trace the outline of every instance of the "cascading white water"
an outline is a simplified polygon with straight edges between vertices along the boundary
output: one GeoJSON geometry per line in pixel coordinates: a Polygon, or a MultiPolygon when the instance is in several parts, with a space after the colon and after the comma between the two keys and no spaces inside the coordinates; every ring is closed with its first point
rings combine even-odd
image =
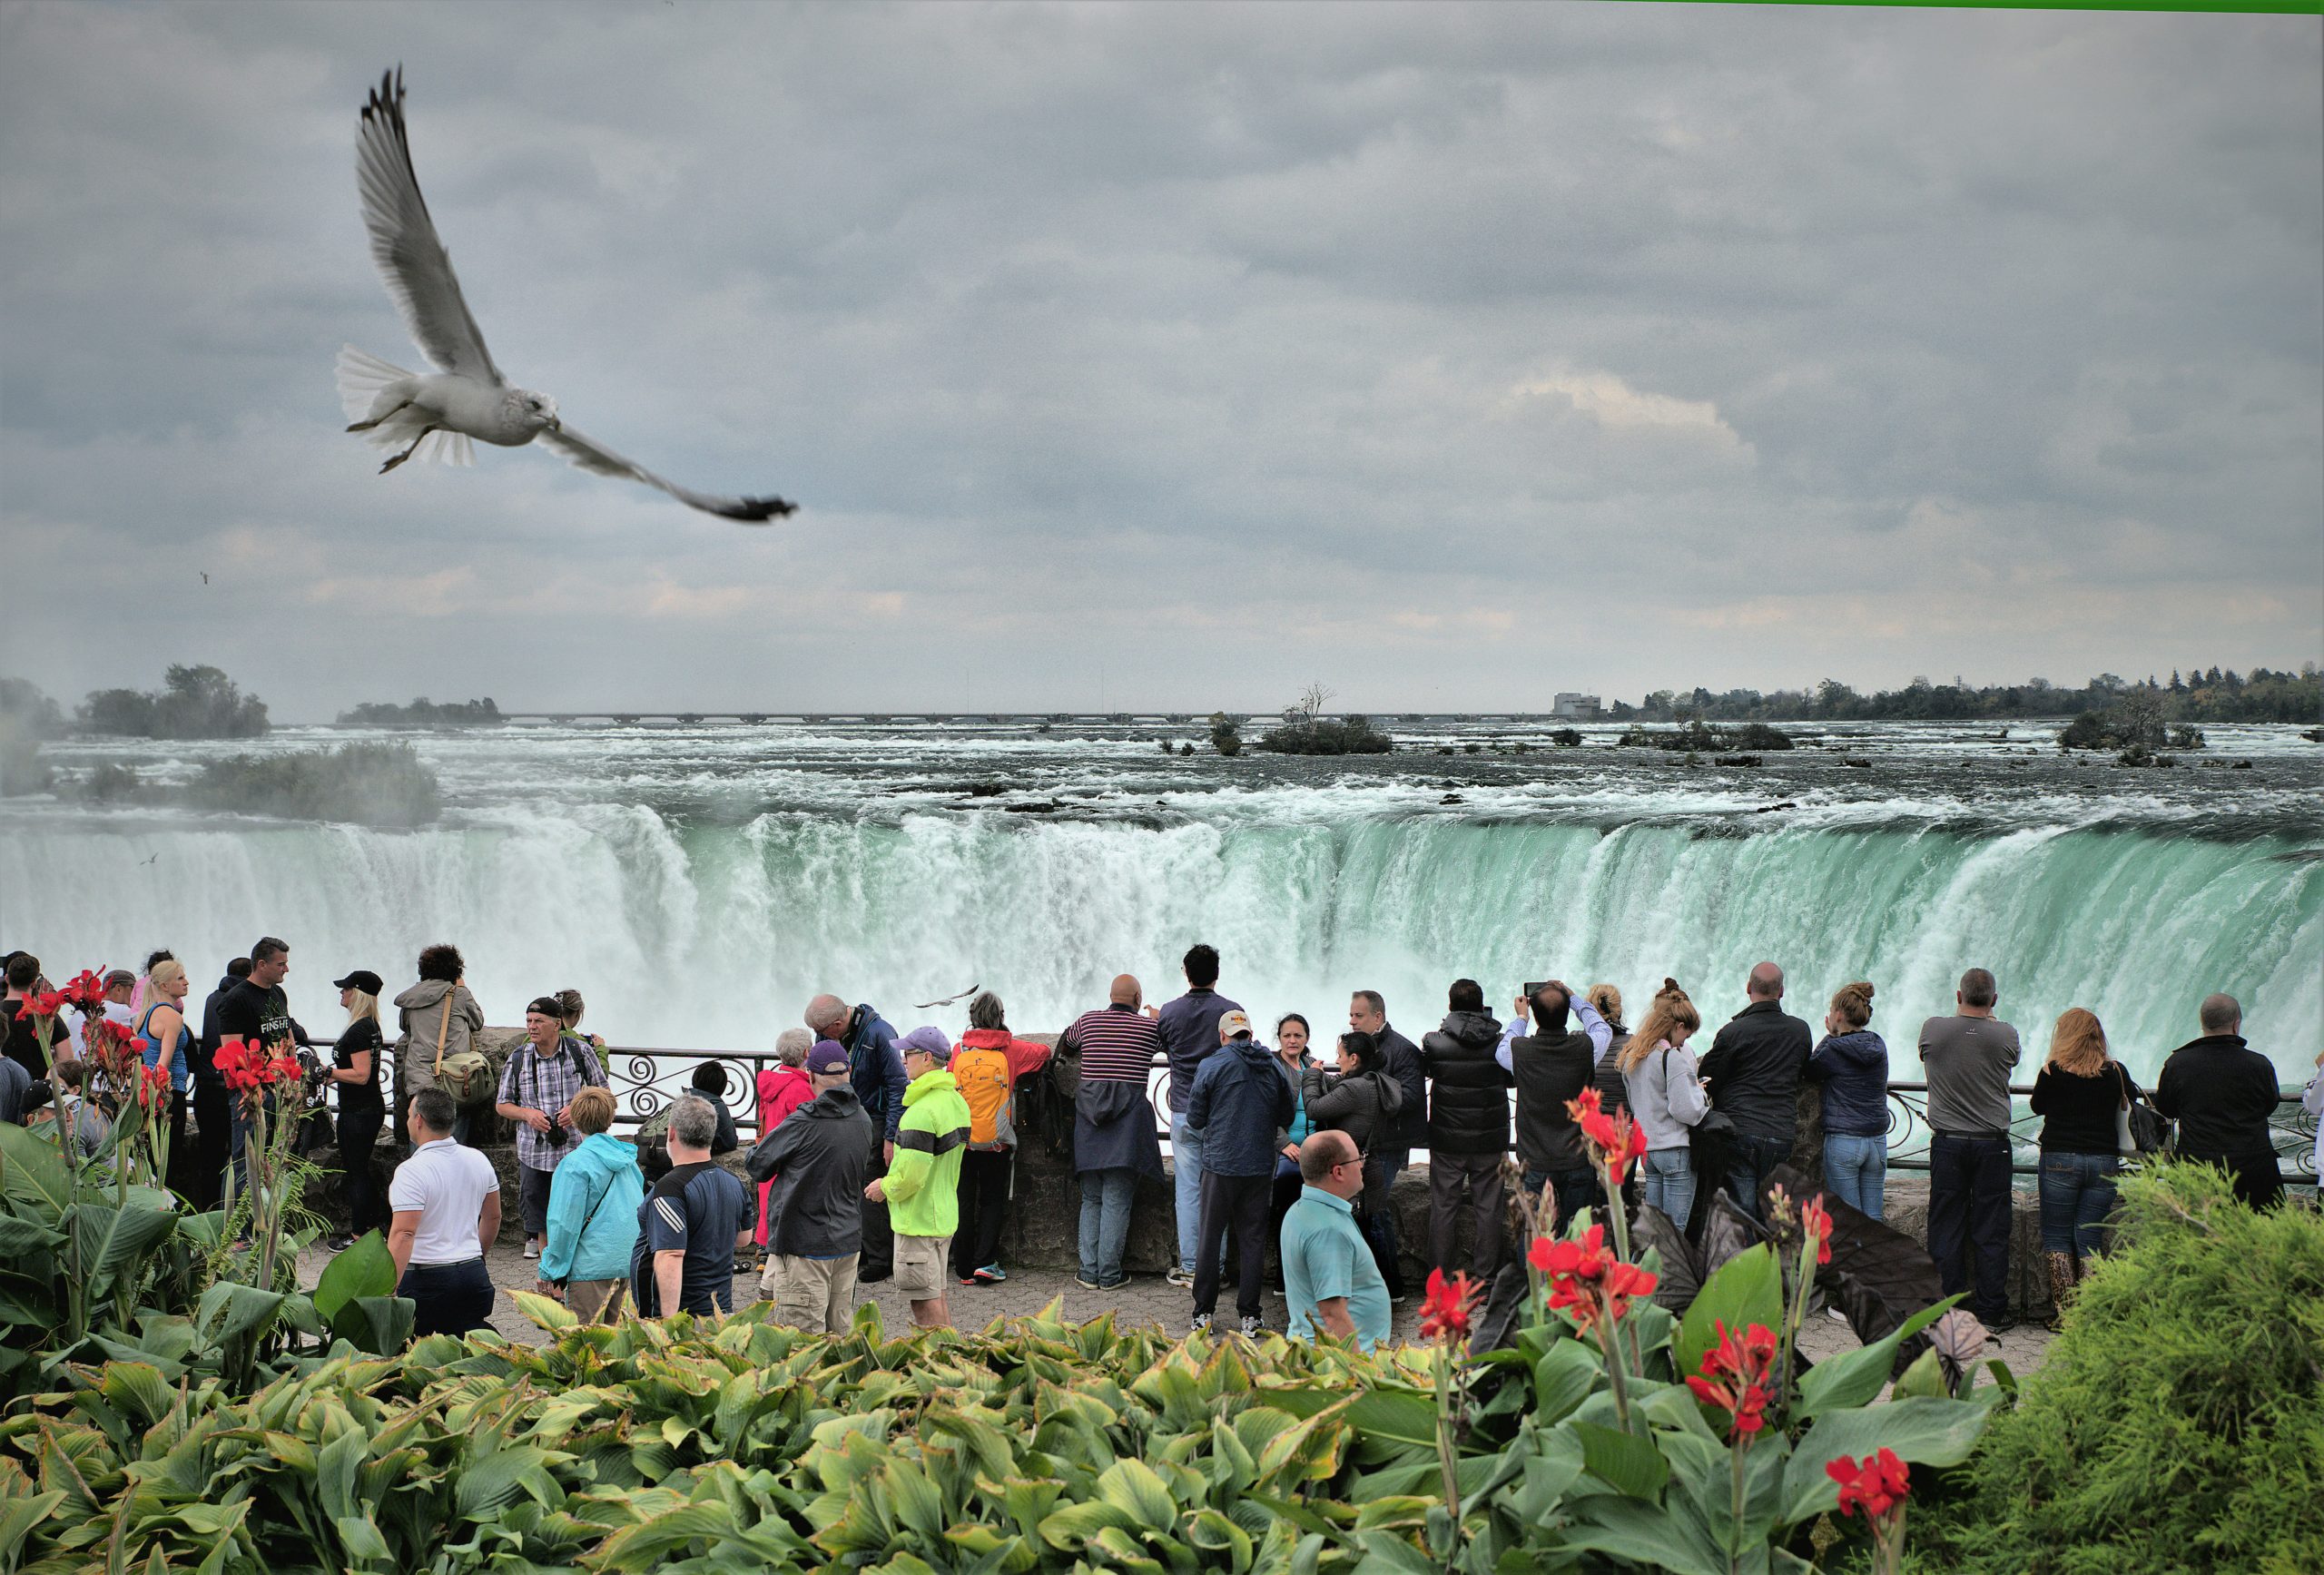
{"type": "Polygon", "coordinates": [[[1339,1022],[1351,988],[1378,988],[1408,1032],[1433,1022],[1451,978],[1476,977],[1498,1002],[1528,979],[1610,979],[1639,1000],[1667,973],[1685,983],[1712,1021],[1740,1007],[1743,975],[1762,956],[1787,966],[1793,1009],[1815,1021],[1838,984],[1866,977],[1905,1078],[1917,1022],[1949,1005],[1962,967],[1991,966],[2034,1058],[2066,1005],[2092,1007],[2137,1074],[2195,1033],[2194,1003],[2213,989],[2241,998],[2251,1039],[2293,1083],[2310,1076],[2324,1027],[2324,866],[2301,835],[2198,836],[2167,825],[2090,829],[2067,812],[2022,815],[1988,830],[1958,827],[1939,814],[1809,814],[1794,825],[1689,818],[1666,793],[1655,816],[1423,812],[1329,783],[1171,797],[1167,817],[1042,818],[987,808],[783,807],[722,820],[606,793],[564,803],[527,794],[471,802],[445,828],[416,833],[167,817],[20,816],[0,839],[1,940],[40,951],[56,975],[171,946],[206,985],[261,931],[291,941],[293,1007],[318,1033],[335,1021],[328,979],[359,966],[404,984],[423,943],[454,940],[494,1021],[515,1023],[529,996],[571,984],[590,999],[590,1026],[620,1044],[764,1048],[818,989],[872,1002],[899,1025],[963,1026],[964,1007],[919,1013],[911,1005],[980,984],[1000,992],[1019,1029],[1055,1028],[1099,1001],[1114,972],[1137,971],[1154,999],[1177,991],[1177,958],[1197,939],[1226,954],[1225,989],[1259,1013],[1303,1010],[1321,1028],[1339,1022]]]}

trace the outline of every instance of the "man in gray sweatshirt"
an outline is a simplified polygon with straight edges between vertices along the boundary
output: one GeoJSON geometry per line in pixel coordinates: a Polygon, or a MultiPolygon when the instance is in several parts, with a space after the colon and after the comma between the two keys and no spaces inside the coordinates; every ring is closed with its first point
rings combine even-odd
{"type": "Polygon", "coordinates": [[[1919,1053],[1926,1068],[1928,1119],[1931,1128],[1928,1245],[1946,1295],[1967,1290],[1971,1255],[1974,1255],[1975,1287],[1968,1306],[1995,1334],[2014,1326],[2006,1307],[2012,1174],[2010,1076],[2023,1054],[2017,1031],[1993,1015],[1998,993],[1994,975],[1984,968],[1971,968],[1961,976],[1956,993],[1956,1015],[1926,1019],[1919,1035],[1919,1053]]]}

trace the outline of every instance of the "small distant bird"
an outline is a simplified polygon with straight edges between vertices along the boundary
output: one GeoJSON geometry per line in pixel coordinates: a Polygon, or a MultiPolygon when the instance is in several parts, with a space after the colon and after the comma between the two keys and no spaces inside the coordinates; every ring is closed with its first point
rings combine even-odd
{"type": "Polygon", "coordinates": [[[158,852],[139,863],[141,867],[152,865],[156,863],[159,856],[158,852]]]}
{"type": "Polygon", "coordinates": [[[913,1009],[924,1009],[952,1005],[977,993],[981,987],[973,985],[967,989],[941,999],[921,1003],[916,1003],[913,1009]]]}
{"type": "Polygon", "coordinates": [[[199,571],[202,581],[206,586],[210,582],[210,577],[206,571],[199,571]]]}
{"type": "Polygon", "coordinates": [[[399,449],[380,467],[382,475],[419,455],[453,465],[473,464],[472,439],[517,448],[537,438],[584,469],[635,480],[661,489],[694,507],[738,521],[760,523],[795,512],[795,505],[782,498],[714,496],[679,486],[602,447],[563,423],[554,399],[510,385],[493,362],[465,300],[416,182],[403,111],[405,94],[399,67],[370,92],[360,117],[358,144],[359,186],[374,261],[411,335],[438,372],[417,375],[348,344],[337,361],[338,389],[352,431],[366,433],[374,445],[399,449]]]}

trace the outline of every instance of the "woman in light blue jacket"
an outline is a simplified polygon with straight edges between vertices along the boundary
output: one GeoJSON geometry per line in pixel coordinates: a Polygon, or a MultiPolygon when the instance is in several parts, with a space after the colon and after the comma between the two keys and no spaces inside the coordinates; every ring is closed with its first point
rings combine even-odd
{"type": "Polygon", "coordinates": [[[604,1088],[585,1088],[572,1099],[568,1118],[583,1139],[555,1170],[547,1207],[546,1245],[541,1255],[539,1275],[544,1285],[585,1321],[594,1320],[616,1285],[626,1281],[646,1188],[635,1146],[612,1137],[608,1132],[615,1112],[614,1097],[604,1088]]]}

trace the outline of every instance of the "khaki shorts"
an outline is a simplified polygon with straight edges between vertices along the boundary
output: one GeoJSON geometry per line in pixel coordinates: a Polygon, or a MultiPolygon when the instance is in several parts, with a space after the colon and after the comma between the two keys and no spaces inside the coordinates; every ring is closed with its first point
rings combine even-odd
{"type": "Polygon", "coordinates": [[[841,1333],[849,1328],[852,1316],[860,1254],[850,1254],[841,1257],[821,1259],[783,1255],[773,1259],[762,1276],[762,1285],[774,1299],[776,1321],[808,1333],[841,1333]]]}
{"type": "Polygon", "coordinates": [[[615,1288],[625,1283],[618,1279],[569,1281],[565,1288],[566,1305],[585,1323],[594,1322],[615,1288]]]}
{"type": "Polygon", "coordinates": [[[920,1302],[941,1299],[947,1293],[950,1235],[940,1237],[907,1235],[900,1233],[894,1236],[893,1279],[896,1289],[910,1301],[920,1302]]]}

